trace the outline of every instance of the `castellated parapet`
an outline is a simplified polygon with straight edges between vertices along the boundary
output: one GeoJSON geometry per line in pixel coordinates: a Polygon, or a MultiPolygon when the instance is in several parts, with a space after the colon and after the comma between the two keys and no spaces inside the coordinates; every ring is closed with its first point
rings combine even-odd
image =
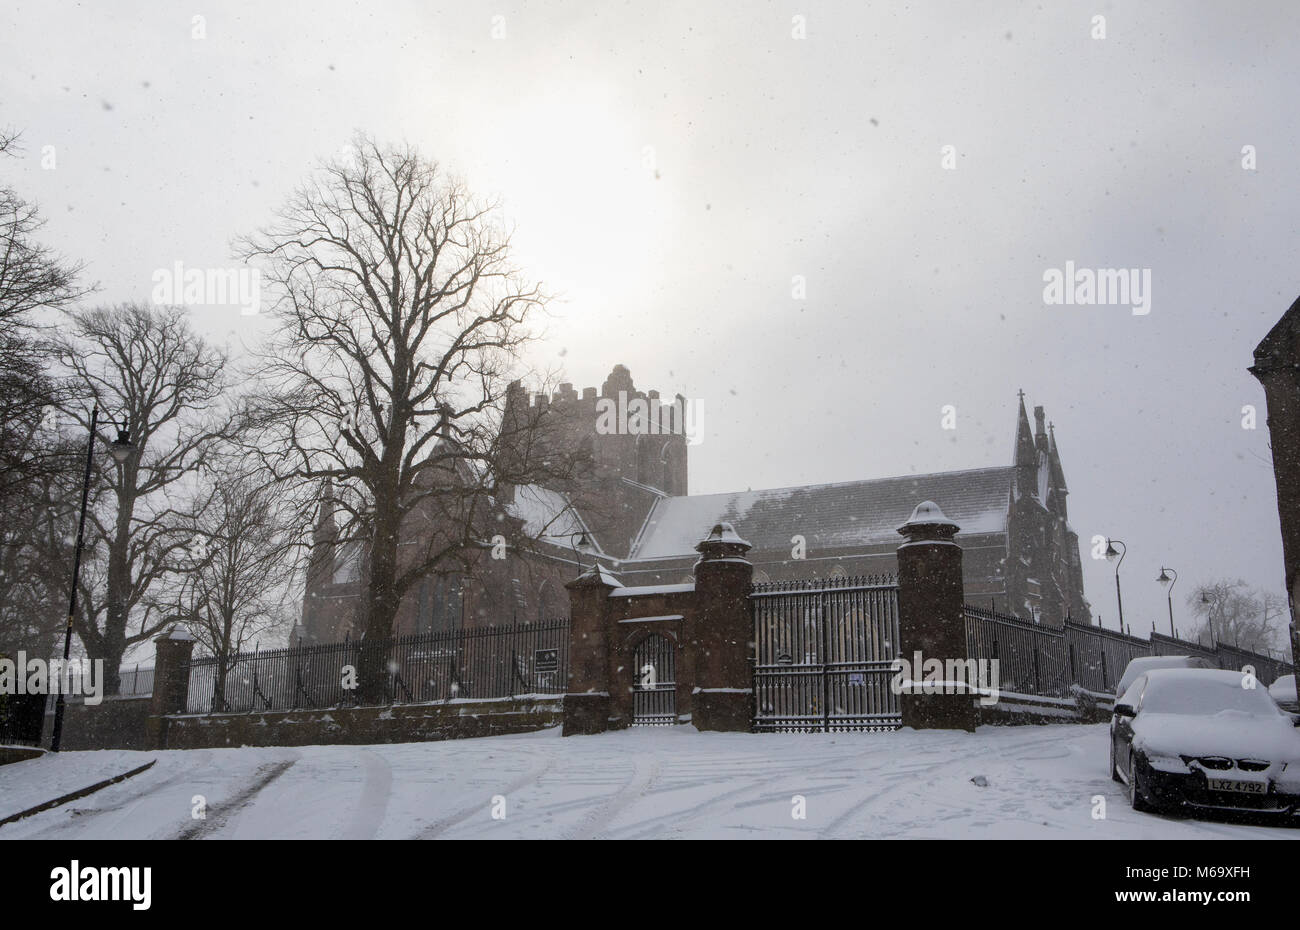
{"type": "Polygon", "coordinates": [[[561,383],[553,394],[530,394],[519,381],[509,385],[505,416],[506,422],[520,424],[531,418],[540,425],[547,442],[564,451],[586,451],[594,477],[601,479],[626,479],[672,497],[688,494],[686,437],[684,431],[685,398],[678,393],[672,401],[663,401],[659,390],[637,391],[628,367],[616,364],[600,388],[586,387],[580,396],[571,383],[561,383]],[[648,416],[638,419],[637,410],[648,410],[648,416]]]}

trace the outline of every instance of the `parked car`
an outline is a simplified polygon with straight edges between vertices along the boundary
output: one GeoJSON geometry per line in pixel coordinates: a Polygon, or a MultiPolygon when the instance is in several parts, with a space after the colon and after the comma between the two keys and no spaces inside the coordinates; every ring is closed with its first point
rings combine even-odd
{"type": "Polygon", "coordinates": [[[1300,713],[1300,704],[1297,700],[1296,682],[1294,673],[1279,677],[1269,688],[1269,694],[1282,710],[1291,713],[1300,713]]]}
{"type": "Polygon", "coordinates": [[[1282,712],[1263,687],[1246,688],[1240,672],[1202,669],[1154,669],[1139,676],[1115,705],[1111,731],[1111,778],[1126,785],[1130,802],[1135,810],[1225,809],[1294,814],[1300,807],[1300,720],[1282,712]]]}
{"type": "Polygon", "coordinates": [[[1130,661],[1115,689],[1116,698],[1124,694],[1127,689],[1142,673],[1156,669],[1167,668],[1193,668],[1212,669],[1217,667],[1208,660],[1200,657],[1169,655],[1171,656],[1148,656],[1135,658],[1130,661]]]}

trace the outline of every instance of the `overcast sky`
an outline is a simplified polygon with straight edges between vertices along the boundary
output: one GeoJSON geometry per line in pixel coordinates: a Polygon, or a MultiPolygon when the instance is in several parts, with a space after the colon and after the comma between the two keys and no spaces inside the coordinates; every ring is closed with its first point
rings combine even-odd
{"type": "MultiPolygon", "coordinates": [[[[232,237],[258,229],[318,159],[338,153],[356,130],[413,144],[506,205],[521,266],[563,295],[530,363],[562,367],[576,387],[599,385],[615,362],[629,365],[637,384],[704,403],[704,441],[691,449],[690,490],[702,493],[1010,464],[1018,388],[1055,423],[1094,612],[1116,626],[1113,567],[1090,559],[1085,543],[1096,533],[1124,539],[1125,618],[1135,631],[1168,627],[1164,592],[1154,581],[1163,562],[1180,572],[1179,594],[1223,575],[1282,590],[1281,548],[1262,391],[1247,371],[1255,344],[1300,292],[1299,3],[1041,3],[603,3],[94,3],[8,2],[0,16],[0,122],[23,131],[23,153],[0,167],[48,216],[45,242],[86,263],[104,301],[148,300],[155,268],[230,266],[232,237]],[[1151,308],[1044,305],[1043,273],[1071,259],[1078,267],[1151,269],[1151,308]],[[1258,407],[1258,429],[1242,429],[1242,406],[1258,407]],[[957,429],[941,429],[942,407],[956,405],[957,429]],[[1243,169],[1243,146],[1254,146],[1257,169],[1243,169]],[[806,278],[806,298],[792,298],[793,276],[806,278]],[[204,16],[205,38],[193,38],[195,13],[204,16]],[[950,144],[958,167],[941,166],[950,144]]],[[[221,341],[252,342],[267,320],[216,307],[193,311],[199,328],[221,341]]]]}

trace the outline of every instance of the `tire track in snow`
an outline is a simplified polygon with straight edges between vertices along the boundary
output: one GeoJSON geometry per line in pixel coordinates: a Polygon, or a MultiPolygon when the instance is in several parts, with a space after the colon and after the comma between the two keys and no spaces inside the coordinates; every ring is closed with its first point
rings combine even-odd
{"type": "Polygon", "coordinates": [[[352,818],[343,830],[342,839],[363,840],[376,838],[383,821],[391,797],[393,776],[391,764],[381,755],[369,749],[363,749],[358,752],[365,774],[362,791],[352,818]]]}
{"type": "Polygon", "coordinates": [[[126,822],[142,805],[155,800],[159,793],[191,778],[208,763],[213,754],[208,750],[193,750],[193,757],[181,757],[188,767],[168,775],[150,772],[150,776],[164,775],[161,780],[151,784],[146,781],[126,782],[122,785],[133,792],[107,808],[79,808],[70,806],[62,810],[65,817],[37,832],[25,835],[27,839],[80,839],[88,833],[104,831],[111,836],[121,835],[111,829],[113,825],[126,822]],[[72,820],[83,816],[85,820],[72,820]]]}
{"type": "Polygon", "coordinates": [[[566,835],[564,839],[595,839],[601,830],[605,829],[618,814],[645,796],[658,778],[660,771],[660,763],[657,757],[651,756],[650,761],[646,762],[646,754],[641,753],[634,756],[633,771],[623,786],[608,800],[582,820],[576,828],[566,835]]]}
{"type": "MultiPolygon", "coordinates": [[[[455,813],[436,821],[425,829],[418,835],[417,839],[433,839],[455,826],[484,811],[484,803],[480,801],[472,806],[468,806],[455,813]]],[[[517,779],[507,784],[505,788],[494,792],[507,797],[528,787],[540,780],[554,766],[554,759],[548,755],[540,765],[535,765],[526,773],[517,779]]]]}
{"type": "MultiPolygon", "coordinates": [[[[630,839],[673,839],[678,838],[686,827],[703,819],[704,812],[726,802],[732,798],[760,788],[771,779],[762,779],[730,790],[679,812],[659,816],[637,824],[631,828],[641,831],[626,837],[630,839]],[[670,821],[675,825],[665,833],[655,829],[664,821],[670,821]]],[[[684,788],[699,787],[701,783],[695,783],[677,787],[684,788]]]]}
{"type": "Polygon", "coordinates": [[[246,808],[250,805],[259,793],[289,770],[300,758],[296,753],[291,758],[265,764],[259,767],[253,776],[254,780],[238,794],[217,806],[215,817],[209,809],[207,818],[197,822],[183,831],[175,838],[181,840],[204,839],[209,837],[224,828],[246,808]]]}
{"type": "MultiPolygon", "coordinates": [[[[835,838],[834,834],[866,808],[905,785],[912,782],[917,775],[927,775],[948,767],[967,764],[975,760],[995,755],[999,756],[1031,747],[1043,746],[1049,739],[1041,736],[1012,746],[998,745],[987,745],[954,759],[950,752],[945,757],[931,764],[919,767],[890,779],[882,789],[861,799],[843,812],[817,834],[818,838],[827,839],[835,838]]],[[[1050,738],[1050,742],[1054,744],[1077,738],[1078,734],[1062,734],[1050,738]]]]}
{"type": "MultiPolygon", "coordinates": [[[[642,828],[654,826],[663,821],[672,821],[675,825],[665,833],[641,832],[632,837],[637,839],[653,837],[667,839],[679,839],[687,828],[707,819],[709,812],[739,796],[752,793],[757,796],[749,802],[729,804],[730,809],[770,802],[778,795],[765,796],[774,782],[807,773],[807,763],[801,759],[796,761],[782,762],[767,773],[757,773],[749,769],[743,774],[751,779],[756,773],[759,779],[703,801],[682,811],[653,818],[634,826],[642,828]]],[[[878,745],[842,761],[843,765],[854,766],[864,760],[879,757],[881,749],[878,745]]],[[[673,789],[687,789],[708,784],[716,784],[716,779],[703,782],[690,782],[680,785],[673,785],[673,789]]],[[[901,777],[909,777],[915,770],[914,765],[908,764],[899,769],[901,777]]]]}

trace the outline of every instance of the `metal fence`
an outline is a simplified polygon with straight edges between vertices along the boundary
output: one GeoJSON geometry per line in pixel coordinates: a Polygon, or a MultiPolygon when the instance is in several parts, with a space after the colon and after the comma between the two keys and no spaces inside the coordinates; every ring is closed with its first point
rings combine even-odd
{"type": "Polygon", "coordinates": [[[153,691],[154,667],[141,668],[138,664],[132,668],[122,668],[119,673],[120,679],[118,694],[122,696],[144,696],[151,695],[153,691]]]}
{"type": "Polygon", "coordinates": [[[1055,631],[1012,617],[966,605],[965,612],[968,659],[998,660],[998,686],[1003,691],[1055,696],[1067,695],[1074,680],[1069,659],[1069,648],[1063,631],[1055,631]]]}
{"type": "MultiPolygon", "coordinates": [[[[131,667],[124,666],[119,669],[119,683],[116,691],[102,697],[149,697],[153,692],[154,667],[141,667],[138,663],[131,667]]],[[[68,669],[66,697],[76,702],[80,701],[85,693],[82,672],[79,666],[68,669]]],[[[57,693],[47,694],[45,706],[45,713],[53,713],[57,702],[57,693]]]]}
{"type": "Polygon", "coordinates": [[[751,593],[756,651],[754,671],[754,729],[764,731],[827,731],[893,729],[901,724],[898,697],[890,690],[891,667],[898,651],[897,583],[891,575],[754,585],[751,593]]]}
{"type": "Polygon", "coordinates": [[[1266,685],[1292,670],[1286,661],[1219,643],[1216,649],[1154,633],[1148,640],[1113,631],[1067,621],[1062,629],[1049,628],[1018,618],[970,605],[964,607],[969,658],[999,661],[1000,689],[1004,692],[1059,697],[1067,697],[1075,685],[1092,692],[1112,693],[1131,659],[1155,655],[1188,655],[1204,657],[1220,668],[1238,670],[1251,665],[1258,680],[1266,685]]]}
{"type": "Polygon", "coordinates": [[[362,691],[357,676],[364,662],[384,667],[384,704],[510,697],[526,693],[561,694],[567,681],[568,620],[405,636],[386,640],[299,646],[241,654],[227,660],[224,687],[217,689],[220,670],[217,657],[202,657],[189,663],[188,713],[231,712],[322,708],[359,705],[362,691]]]}

